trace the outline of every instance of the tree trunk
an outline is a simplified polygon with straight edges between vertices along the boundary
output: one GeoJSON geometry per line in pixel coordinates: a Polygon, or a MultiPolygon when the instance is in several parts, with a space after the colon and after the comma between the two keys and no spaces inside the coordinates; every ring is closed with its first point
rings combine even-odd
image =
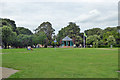
{"type": "Polygon", "coordinates": [[[8,48],[9,50],[9,46],[8,44],[8,48]]]}
{"type": "Polygon", "coordinates": [[[5,49],[7,49],[7,43],[5,43],[5,49]]]}

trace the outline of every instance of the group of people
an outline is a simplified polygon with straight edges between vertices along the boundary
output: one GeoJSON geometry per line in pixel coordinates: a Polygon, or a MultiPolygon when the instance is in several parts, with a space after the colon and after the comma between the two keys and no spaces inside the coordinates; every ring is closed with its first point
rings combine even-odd
{"type": "Polygon", "coordinates": [[[79,47],[77,48],[82,48],[82,45],[81,44],[79,45],[74,44],[73,47],[74,48],[79,47]]]}

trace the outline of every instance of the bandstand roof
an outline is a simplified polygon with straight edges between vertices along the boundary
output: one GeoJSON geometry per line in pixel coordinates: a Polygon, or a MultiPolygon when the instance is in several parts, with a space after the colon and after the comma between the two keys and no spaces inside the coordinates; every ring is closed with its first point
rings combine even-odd
{"type": "Polygon", "coordinates": [[[61,40],[63,41],[72,41],[72,39],[70,37],[66,36],[66,37],[61,40]]]}

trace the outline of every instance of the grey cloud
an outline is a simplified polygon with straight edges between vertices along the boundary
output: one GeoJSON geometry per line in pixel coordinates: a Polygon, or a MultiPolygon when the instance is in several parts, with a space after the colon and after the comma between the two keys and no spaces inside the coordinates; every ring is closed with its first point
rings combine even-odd
{"type": "Polygon", "coordinates": [[[0,16],[3,17],[12,19],[16,21],[17,26],[23,26],[28,28],[32,30],[39,26],[43,21],[49,21],[54,25],[52,26],[56,29],[56,33],[63,27],[67,26],[68,24],[68,22],[73,21],[80,25],[82,31],[84,31],[86,29],[94,27],[99,26],[102,28],[103,28],[106,26],[112,26],[118,24],[116,23],[117,21],[117,6],[116,4],[118,3],[109,3],[105,2],[99,3],[95,2],[91,3],[81,2],[46,2],[33,1],[23,2],[15,1],[13,0],[13,2],[7,2],[7,4],[4,0],[3,3],[0,3],[1,4],[4,6],[0,7],[2,10],[2,15],[0,12],[0,16]],[[91,14],[90,12],[91,10],[91,14]]]}

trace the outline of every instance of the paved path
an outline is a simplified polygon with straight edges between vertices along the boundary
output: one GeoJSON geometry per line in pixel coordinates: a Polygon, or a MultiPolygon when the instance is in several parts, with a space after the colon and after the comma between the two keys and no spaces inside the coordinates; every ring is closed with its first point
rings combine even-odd
{"type": "Polygon", "coordinates": [[[3,78],[7,78],[11,75],[19,71],[17,70],[12,70],[14,69],[0,67],[0,74],[3,74],[1,75],[0,75],[0,79],[3,78]]]}

